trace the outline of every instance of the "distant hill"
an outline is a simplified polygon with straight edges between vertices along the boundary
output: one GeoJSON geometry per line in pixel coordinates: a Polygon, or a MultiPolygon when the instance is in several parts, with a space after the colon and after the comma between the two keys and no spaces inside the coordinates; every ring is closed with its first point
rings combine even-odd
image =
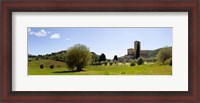
{"type": "MultiPolygon", "coordinates": [[[[64,51],[54,52],[50,54],[40,55],[36,55],[28,54],[28,58],[30,59],[34,59],[35,58],[37,60],[44,59],[49,60],[53,60],[63,62],[65,62],[65,57],[67,50],[62,50],[64,51]]],[[[98,59],[99,55],[94,52],[91,52],[92,56],[92,59],[96,61],[98,61],[98,59]]]]}
{"type": "MultiPolygon", "coordinates": [[[[140,51],[144,51],[148,52],[148,57],[151,58],[155,58],[158,53],[160,49],[163,49],[161,48],[154,50],[142,50],[140,51]]],[[[163,47],[166,48],[173,48],[171,47],[163,47]]]]}
{"type": "MultiPolygon", "coordinates": [[[[54,52],[50,54],[40,55],[34,55],[28,54],[29,59],[30,58],[43,59],[50,59],[52,60],[64,62],[65,61],[65,57],[64,55],[66,54],[67,50],[62,50],[64,51],[54,52]]],[[[161,48],[153,50],[141,50],[141,56],[146,56],[143,58],[155,58],[158,53],[160,49],[163,49],[161,48]]],[[[90,52],[92,53],[92,60],[93,58],[96,62],[97,60],[99,56],[99,55],[94,52],[90,52]]],[[[124,56],[120,56],[122,57],[118,57],[120,58],[124,58],[124,56]]],[[[171,47],[166,47],[169,48],[173,48],[171,47]]]]}
{"type": "Polygon", "coordinates": [[[64,51],[54,52],[50,54],[40,55],[34,55],[28,54],[28,58],[36,58],[36,60],[41,59],[51,59],[52,60],[64,62],[65,60],[65,56],[64,56],[67,51],[66,50],[62,50],[64,51]]]}

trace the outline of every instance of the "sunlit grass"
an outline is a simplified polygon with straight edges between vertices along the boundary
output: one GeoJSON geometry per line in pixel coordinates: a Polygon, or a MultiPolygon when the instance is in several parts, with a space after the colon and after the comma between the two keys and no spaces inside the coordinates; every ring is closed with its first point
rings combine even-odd
{"type": "Polygon", "coordinates": [[[104,66],[105,65],[95,66],[88,66],[82,69],[85,71],[77,72],[72,72],[66,67],[65,63],[51,60],[36,60],[34,61],[29,62],[28,73],[30,75],[172,75],[172,66],[165,65],[149,64],[139,65],[135,66],[123,65],[111,65],[113,66],[108,65],[104,66]],[[54,69],[50,69],[49,65],[50,65],[54,63],[55,67],[54,69]],[[41,70],[39,64],[44,64],[44,68],[42,69],[41,70]]]}

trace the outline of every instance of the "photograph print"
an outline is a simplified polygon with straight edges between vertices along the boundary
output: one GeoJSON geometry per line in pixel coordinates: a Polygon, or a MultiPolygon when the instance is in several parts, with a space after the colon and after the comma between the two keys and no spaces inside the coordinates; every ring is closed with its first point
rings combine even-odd
{"type": "Polygon", "coordinates": [[[129,28],[122,28],[84,27],[27,27],[28,43],[28,75],[172,75],[172,47],[173,41],[172,36],[173,32],[173,28],[169,27],[155,27],[147,28],[137,27],[129,28]]]}

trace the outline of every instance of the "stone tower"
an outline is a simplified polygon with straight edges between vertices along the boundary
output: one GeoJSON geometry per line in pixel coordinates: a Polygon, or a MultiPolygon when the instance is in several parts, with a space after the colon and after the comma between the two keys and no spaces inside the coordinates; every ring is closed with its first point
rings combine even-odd
{"type": "Polygon", "coordinates": [[[134,50],[135,58],[136,60],[139,56],[140,58],[140,42],[139,41],[135,41],[134,44],[134,50]]]}

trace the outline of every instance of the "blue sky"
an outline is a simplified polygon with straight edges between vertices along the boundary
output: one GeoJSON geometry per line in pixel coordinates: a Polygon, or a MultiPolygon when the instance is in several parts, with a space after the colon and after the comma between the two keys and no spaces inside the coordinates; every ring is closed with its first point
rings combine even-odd
{"type": "Polygon", "coordinates": [[[28,53],[31,54],[35,55],[42,54],[49,54],[53,52],[57,52],[62,50],[66,50],[70,47],[76,44],[83,44],[90,48],[90,51],[94,52],[98,54],[104,53],[108,59],[113,59],[114,55],[118,55],[118,57],[123,56],[127,53],[127,49],[130,48],[134,48],[134,41],[138,40],[139,41],[141,42],[141,49],[144,50],[152,50],[167,46],[172,46],[172,28],[76,28],[42,28],[37,28],[33,27],[35,28],[28,28],[28,53]]]}

